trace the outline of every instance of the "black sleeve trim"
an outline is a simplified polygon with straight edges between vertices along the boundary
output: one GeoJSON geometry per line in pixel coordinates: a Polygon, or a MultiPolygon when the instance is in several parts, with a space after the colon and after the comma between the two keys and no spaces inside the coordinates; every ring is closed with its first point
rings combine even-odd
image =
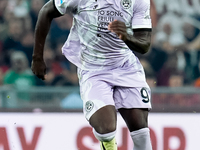
{"type": "Polygon", "coordinates": [[[60,13],[57,8],[55,4],[55,0],[53,0],[53,4],[55,11],[56,9],[58,13],[62,16],[64,15],[60,13]]]}

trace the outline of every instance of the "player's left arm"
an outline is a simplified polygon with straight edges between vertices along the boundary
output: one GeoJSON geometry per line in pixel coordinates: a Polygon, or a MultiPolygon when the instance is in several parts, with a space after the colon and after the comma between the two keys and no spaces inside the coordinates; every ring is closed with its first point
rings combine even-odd
{"type": "Polygon", "coordinates": [[[137,29],[133,29],[134,34],[132,35],[131,35],[127,33],[127,29],[125,23],[117,20],[116,20],[112,22],[111,22],[108,27],[108,30],[117,34],[120,39],[124,41],[129,48],[133,51],[140,52],[138,53],[145,54],[149,50],[151,42],[151,28],[145,28],[137,29]]]}

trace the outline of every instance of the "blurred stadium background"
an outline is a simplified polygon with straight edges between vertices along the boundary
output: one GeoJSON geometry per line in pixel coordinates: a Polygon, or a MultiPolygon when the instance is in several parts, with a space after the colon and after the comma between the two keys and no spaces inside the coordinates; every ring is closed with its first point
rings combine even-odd
{"type": "MultiPolygon", "coordinates": [[[[73,150],[99,150],[98,143],[92,135],[88,124],[84,119],[82,113],[82,103],[79,93],[78,80],[76,74],[76,67],[72,64],[62,55],[61,50],[62,45],[68,37],[72,23],[72,15],[68,14],[53,21],[47,40],[44,52],[44,59],[47,65],[47,79],[44,81],[37,79],[32,73],[30,69],[34,38],[34,30],[39,11],[46,1],[44,0],[0,0],[0,150],[64,150],[68,149],[73,150]]],[[[151,0],[151,14],[153,26],[152,45],[150,51],[144,55],[136,54],[140,60],[145,70],[147,80],[152,90],[152,102],[153,108],[150,114],[150,126],[154,150],[199,150],[198,141],[200,138],[200,132],[199,128],[200,124],[200,0],[151,0]]],[[[131,150],[131,142],[127,135],[127,130],[122,120],[118,116],[119,131],[118,136],[119,150],[131,150]]]]}

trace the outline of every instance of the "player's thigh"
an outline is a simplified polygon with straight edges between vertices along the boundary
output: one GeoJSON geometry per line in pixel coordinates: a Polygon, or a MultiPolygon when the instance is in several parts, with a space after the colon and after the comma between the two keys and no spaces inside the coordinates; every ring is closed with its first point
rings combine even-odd
{"type": "Polygon", "coordinates": [[[116,106],[116,109],[125,108],[129,109],[132,108],[146,108],[151,109],[151,91],[149,87],[148,86],[146,87],[115,87],[113,94],[113,98],[116,106]]]}
{"type": "Polygon", "coordinates": [[[118,110],[125,121],[130,131],[130,132],[141,129],[142,128],[148,127],[148,109],[146,108],[133,108],[129,109],[123,108],[121,108],[118,110]]]}
{"type": "Polygon", "coordinates": [[[114,106],[112,105],[108,105],[106,106],[105,106],[99,109],[90,117],[89,122],[90,124],[98,133],[103,134],[115,131],[116,129],[116,123],[117,119],[116,110],[114,106]]]}
{"type": "Polygon", "coordinates": [[[116,127],[116,113],[115,104],[113,98],[113,87],[109,84],[106,82],[101,80],[101,77],[97,76],[95,76],[86,80],[80,84],[80,89],[81,97],[83,101],[83,111],[86,118],[94,129],[98,132],[100,133],[104,133],[109,132],[115,129],[116,127]]]}
{"type": "Polygon", "coordinates": [[[137,129],[143,128],[148,126],[147,118],[148,116],[148,112],[151,108],[151,101],[150,99],[151,95],[151,91],[149,87],[143,87],[137,88],[131,87],[133,88],[125,87],[116,87],[114,91],[114,99],[116,107],[117,108],[127,124],[127,127],[128,125],[130,131],[139,130],[137,129]]]}

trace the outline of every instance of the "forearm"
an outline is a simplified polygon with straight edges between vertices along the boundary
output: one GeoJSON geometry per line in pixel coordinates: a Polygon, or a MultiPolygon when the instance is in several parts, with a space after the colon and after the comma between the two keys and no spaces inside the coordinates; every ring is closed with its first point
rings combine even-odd
{"type": "Polygon", "coordinates": [[[33,53],[33,57],[39,57],[43,58],[43,51],[46,39],[46,37],[49,31],[52,19],[52,18],[48,16],[48,14],[45,9],[46,8],[42,8],[40,11],[38,18],[38,19],[35,30],[35,40],[33,53]]]}
{"type": "Polygon", "coordinates": [[[127,35],[127,37],[125,41],[124,41],[129,48],[133,51],[135,51],[139,53],[143,54],[147,52],[148,52],[149,48],[150,48],[150,44],[151,40],[150,41],[151,33],[152,32],[144,32],[146,33],[141,32],[139,33],[138,33],[135,35],[136,34],[132,35],[127,35]]]}
{"type": "Polygon", "coordinates": [[[36,58],[40,59],[43,58],[43,51],[46,39],[46,37],[50,29],[51,23],[54,17],[55,18],[62,16],[58,11],[55,6],[53,0],[52,0],[48,2],[42,7],[42,8],[39,13],[37,22],[35,30],[35,40],[33,54],[33,59],[36,58]]]}

